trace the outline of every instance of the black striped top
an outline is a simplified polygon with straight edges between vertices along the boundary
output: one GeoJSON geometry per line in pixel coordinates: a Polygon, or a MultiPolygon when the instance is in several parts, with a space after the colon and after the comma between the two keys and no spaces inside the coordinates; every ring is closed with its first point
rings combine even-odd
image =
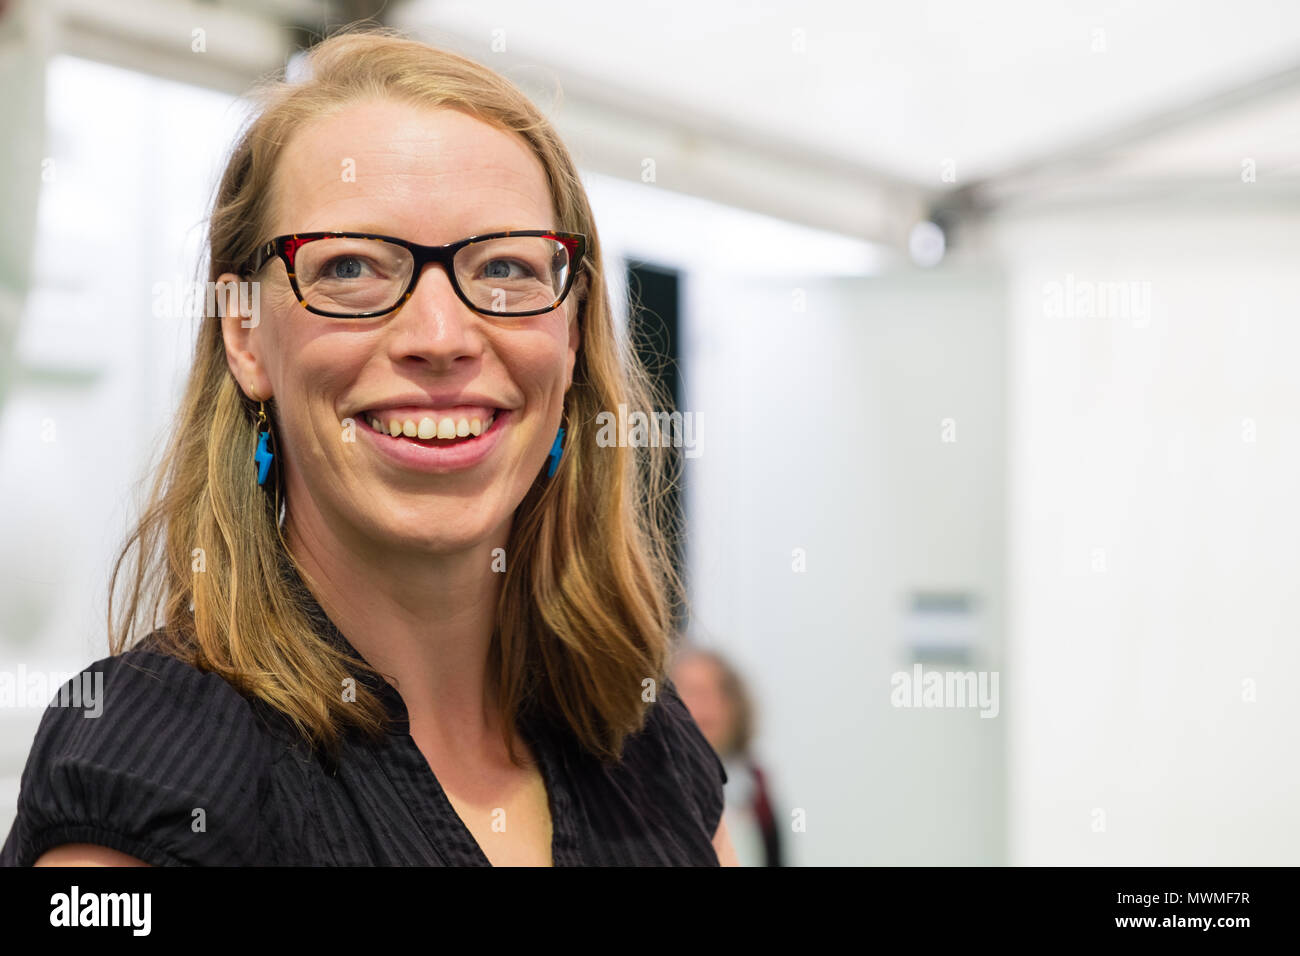
{"type": "MultiPolygon", "coordinates": [[[[314,753],[278,712],[241,694],[224,679],[145,646],[92,663],[82,674],[103,672],[102,714],[59,704],[77,702],[76,696],[55,697],[42,718],[22,777],[16,819],[0,854],[0,865],[28,866],[47,850],[66,843],[92,843],[118,850],[155,865],[445,865],[488,866],[490,862],[459,818],[408,731],[406,709],[394,687],[361,671],[354,675],[383,700],[393,724],[380,744],[349,731],[337,765],[314,753]]],[[[620,763],[606,767],[580,747],[570,730],[540,716],[523,717],[519,728],[538,760],[550,799],[554,865],[719,865],[712,843],[723,809],[724,768],[668,680],[652,705],[643,730],[627,739],[620,763]]],[[[314,601],[309,602],[322,635],[361,658],[314,601]]]]}

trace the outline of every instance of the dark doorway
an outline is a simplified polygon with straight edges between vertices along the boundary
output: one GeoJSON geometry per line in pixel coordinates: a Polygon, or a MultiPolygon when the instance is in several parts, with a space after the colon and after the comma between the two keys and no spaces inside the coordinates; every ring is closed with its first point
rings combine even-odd
{"type": "MultiPolygon", "coordinates": [[[[672,399],[671,410],[681,410],[680,347],[680,274],[673,269],[629,260],[626,267],[630,303],[629,318],[630,337],[638,356],[649,372],[653,382],[672,399]]],[[[665,503],[670,526],[685,529],[681,493],[682,474],[679,461],[678,479],[665,503]]],[[[683,536],[678,533],[671,543],[676,572],[685,580],[683,536]]],[[[676,624],[679,629],[685,626],[685,608],[678,607],[676,624]]]]}

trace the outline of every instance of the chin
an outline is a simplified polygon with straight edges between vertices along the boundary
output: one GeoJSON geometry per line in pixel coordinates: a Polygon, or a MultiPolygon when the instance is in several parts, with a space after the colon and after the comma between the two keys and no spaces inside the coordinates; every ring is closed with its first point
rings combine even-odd
{"type": "Polygon", "coordinates": [[[438,503],[419,508],[404,509],[398,514],[385,514],[377,521],[379,534],[384,538],[403,548],[431,553],[463,550],[490,538],[502,523],[472,507],[467,508],[463,498],[448,497],[438,499],[438,503]]]}
{"type": "Polygon", "coordinates": [[[467,525],[460,522],[450,525],[431,517],[419,527],[414,528],[407,526],[385,528],[386,538],[407,549],[431,553],[455,551],[470,547],[488,537],[491,529],[485,526],[467,525]]]}

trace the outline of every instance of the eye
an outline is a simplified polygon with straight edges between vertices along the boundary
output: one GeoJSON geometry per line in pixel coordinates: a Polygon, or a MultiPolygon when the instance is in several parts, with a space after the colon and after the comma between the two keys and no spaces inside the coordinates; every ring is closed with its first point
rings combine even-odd
{"type": "Polygon", "coordinates": [[[512,259],[497,258],[487,261],[483,267],[482,277],[488,279],[506,279],[530,277],[534,276],[534,271],[528,264],[512,259]],[[511,268],[519,269],[517,273],[511,274],[511,268]]]}
{"type": "Polygon", "coordinates": [[[362,277],[364,267],[363,260],[356,256],[347,255],[345,256],[338,256],[327,261],[321,271],[322,278],[335,279],[354,279],[362,277]]]}

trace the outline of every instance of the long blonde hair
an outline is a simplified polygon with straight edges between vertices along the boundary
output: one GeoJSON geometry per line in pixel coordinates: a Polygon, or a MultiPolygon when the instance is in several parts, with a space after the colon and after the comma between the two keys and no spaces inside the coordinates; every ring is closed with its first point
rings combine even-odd
{"type": "MultiPolygon", "coordinates": [[[[566,448],[553,480],[540,475],[516,510],[487,669],[497,691],[506,747],[517,764],[512,732],[525,704],[533,703],[567,724],[588,751],[607,761],[619,758],[624,738],[644,725],[643,681],[663,682],[672,648],[674,615],[685,591],[670,559],[674,527],[664,505],[680,463],[668,448],[595,447],[593,425],[602,410],[665,408],[667,396],[652,386],[631,345],[615,328],[595,223],[576,168],[550,123],[515,85],[479,63],[384,30],[364,29],[335,34],[308,52],[306,79],[291,84],[280,75],[258,87],[262,106],[235,146],[218,187],[209,224],[210,280],[239,269],[268,235],[273,177],[282,149],[301,126],[358,100],[381,97],[432,108],[451,108],[524,138],[545,169],[557,218],[556,229],[586,234],[589,250],[574,293],[579,306],[580,344],[566,406],[566,448]]],[[[282,713],[312,743],[335,755],[346,727],[378,736],[386,727],[381,703],[359,685],[355,702],[344,702],[340,689],[349,667],[375,673],[323,641],[306,612],[306,598],[285,569],[290,565],[309,586],[312,579],[286,547],[274,499],[254,479],[256,406],[243,394],[228,368],[219,315],[203,318],[181,407],[137,525],[115,561],[109,588],[110,652],[120,654],[152,635],[154,646],[219,676],[282,713]],[[124,566],[134,554],[123,610],[115,618],[114,599],[124,566]]]]}

